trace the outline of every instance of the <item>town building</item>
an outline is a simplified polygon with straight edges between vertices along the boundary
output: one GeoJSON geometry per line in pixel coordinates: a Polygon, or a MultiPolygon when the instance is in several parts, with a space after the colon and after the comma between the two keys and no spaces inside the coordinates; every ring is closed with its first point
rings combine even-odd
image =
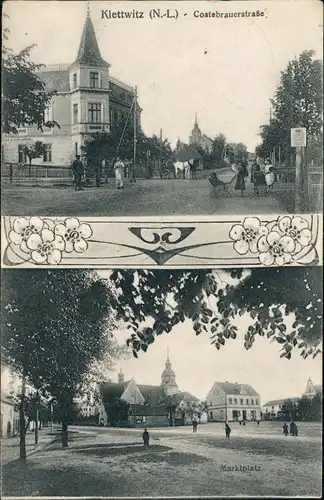
{"type": "MultiPolygon", "coordinates": [[[[44,118],[46,122],[56,121],[60,127],[44,127],[43,132],[35,127],[22,127],[18,129],[18,134],[10,134],[3,137],[2,162],[23,165],[27,163],[27,158],[24,148],[40,140],[44,146],[43,157],[33,160],[33,164],[50,168],[54,166],[70,166],[76,155],[82,153],[82,146],[94,133],[109,132],[120,123],[124,123],[128,117],[134,123],[134,115],[131,110],[136,98],[136,92],[134,88],[111,76],[110,71],[110,64],[102,59],[90,14],[88,9],[80,41],[77,57],[72,64],[49,65],[39,72],[39,76],[44,83],[46,91],[56,91],[51,104],[46,111],[44,118]]],[[[136,104],[136,122],[140,125],[141,108],[136,104]]]]}
{"type": "Polygon", "coordinates": [[[261,419],[261,415],[260,396],[256,390],[249,385],[224,381],[226,382],[215,382],[212,387],[207,396],[208,417],[208,421],[240,421],[253,420],[257,421],[261,419]]]}
{"type": "Polygon", "coordinates": [[[153,427],[191,424],[194,419],[202,423],[207,421],[207,414],[197,398],[188,392],[181,392],[178,387],[175,374],[168,354],[163,372],[161,376],[161,382],[160,386],[137,384],[134,379],[125,382],[122,372],[118,377],[118,383],[110,382],[98,385],[97,391],[98,409],[98,424],[106,426],[126,426],[153,427]]]}
{"type": "Polygon", "coordinates": [[[305,390],[301,396],[297,397],[279,399],[266,402],[263,406],[263,415],[264,419],[276,419],[281,417],[281,413],[284,405],[290,404],[297,405],[301,398],[304,397],[308,399],[313,399],[316,395],[320,394],[322,397],[322,385],[314,385],[310,377],[306,384],[305,390]]]}
{"type": "Polygon", "coordinates": [[[0,421],[1,438],[12,437],[19,433],[19,413],[16,408],[15,403],[12,397],[1,390],[1,423],[0,421]]]}
{"type": "Polygon", "coordinates": [[[197,113],[195,115],[195,119],[194,126],[191,132],[189,139],[189,145],[191,145],[197,148],[198,147],[202,149],[205,153],[209,154],[212,152],[213,148],[213,140],[205,134],[202,133],[200,128],[198,124],[197,113]]]}
{"type": "Polygon", "coordinates": [[[295,397],[290,398],[280,399],[275,400],[271,400],[267,402],[263,405],[263,418],[266,420],[270,420],[279,418],[282,411],[284,405],[288,403],[291,403],[292,405],[296,405],[300,399],[301,398],[295,397]]]}

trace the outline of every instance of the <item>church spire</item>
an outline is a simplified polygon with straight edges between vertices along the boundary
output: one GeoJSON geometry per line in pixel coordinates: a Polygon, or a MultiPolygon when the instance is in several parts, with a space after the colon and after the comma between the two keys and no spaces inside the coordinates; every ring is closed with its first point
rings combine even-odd
{"type": "Polygon", "coordinates": [[[102,59],[99,48],[93,24],[91,19],[90,12],[89,1],[87,4],[87,11],[86,18],[81,38],[77,57],[76,61],[80,64],[86,65],[101,66],[108,66],[108,64],[102,59]]]}
{"type": "Polygon", "coordinates": [[[194,125],[197,126],[198,126],[197,112],[195,112],[195,120],[194,125]]]}

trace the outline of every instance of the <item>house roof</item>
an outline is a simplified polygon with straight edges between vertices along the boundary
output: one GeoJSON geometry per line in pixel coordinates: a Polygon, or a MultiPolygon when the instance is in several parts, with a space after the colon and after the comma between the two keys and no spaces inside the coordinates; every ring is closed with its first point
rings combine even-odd
{"type": "Polygon", "coordinates": [[[41,71],[39,76],[46,86],[46,90],[49,91],[67,92],[70,90],[69,85],[69,74],[68,70],[64,69],[60,69],[56,70],[47,70],[41,71]]]}
{"type": "Polygon", "coordinates": [[[181,161],[182,162],[187,161],[191,159],[201,159],[202,155],[191,145],[185,145],[179,150],[174,153],[174,157],[177,161],[181,161]]]}
{"type": "Polygon", "coordinates": [[[288,398],[273,400],[269,401],[262,406],[272,406],[281,405],[287,402],[287,401],[296,402],[301,398],[295,397],[291,397],[293,398],[288,398]]]}
{"type": "Polygon", "coordinates": [[[111,404],[112,401],[116,398],[120,398],[127,386],[129,382],[127,381],[128,382],[120,383],[112,383],[114,382],[103,383],[99,385],[100,392],[102,397],[102,401],[104,405],[107,404],[111,404]]]}
{"type": "Polygon", "coordinates": [[[108,67],[106,66],[110,66],[102,59],[99,48],[95,32],[90,15],[88,10],[82,34],[79,47],[77,58],[75,62],[81,64],[108,67]]]}
{"type": "Polygon", "coordinates": [[[180,394],[183,401],[188,402],[198,402],[199,400],[199,398],[195,397],[195,396],[188,392],[181,392],[180,394]]]}
{"type": "Polygon", "coordinates": [[[225,381],[227,382],[216,382],[216,383],[226,394],[237,395],[259,396],[259,395],[250,385],[246,384],[233,383],[229,382],[225,381]],[[247,394],[241,394],[243,390],[247,394]]]}

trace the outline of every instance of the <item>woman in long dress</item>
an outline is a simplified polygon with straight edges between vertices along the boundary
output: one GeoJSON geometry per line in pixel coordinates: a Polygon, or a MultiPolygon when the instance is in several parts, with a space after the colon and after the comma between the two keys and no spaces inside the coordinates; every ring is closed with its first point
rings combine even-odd
{"type": "Polygon", "coordinates": [[[115,172],[116,186],[117,189],[123,189],[124,187],[124,176],[125,166],[120,157],[117,157],[114,167],[115,172]]]}
{"type": "Polygon", "coordinates": [[[265,164],[265,176],[266,182],[268,187],[273,187],[273,185],[275,181],[275,175],[274,168],[270,160],[268,159],[265,164]]]}

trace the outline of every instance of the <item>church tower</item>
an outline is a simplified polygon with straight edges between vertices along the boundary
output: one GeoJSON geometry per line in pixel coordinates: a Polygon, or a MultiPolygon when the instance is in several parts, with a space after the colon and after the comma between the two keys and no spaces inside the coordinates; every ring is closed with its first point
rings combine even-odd
{"type": "Polygon", "coordinates": [[[98,132],[109,132],[109,95],[110,91],[109,74],[109,69],[110,65],[102,59],[92,21],[90,15],[89,5],[88,4],[87,12],[76,60],[69,66],[69,84],[71,99],[71,111],[70,109],[72,124],[71,133],[74,146],[74,154],[80,154],[84,140],[92,134],[98,132]]]}
{"type": "Polygon", "coordinates": [[[167,357],[165,365],[165,368],[162,373],[162,380],[161,385],[164,390],[166,396],[171,396],[179,392],[178,386],[176,382],[176,378],[175,373],[172,368],[171,363],[169,357],[169,350],[167,350],[167,357]]]}
{"type": "Polygon", "coordinates": [[[200,145],[202,136],[202,134],[198,124],[197,115],[197,113],[195,113],[195,119],[194,126],[189,139],[189,144],[192,145],[200,145]]]}

